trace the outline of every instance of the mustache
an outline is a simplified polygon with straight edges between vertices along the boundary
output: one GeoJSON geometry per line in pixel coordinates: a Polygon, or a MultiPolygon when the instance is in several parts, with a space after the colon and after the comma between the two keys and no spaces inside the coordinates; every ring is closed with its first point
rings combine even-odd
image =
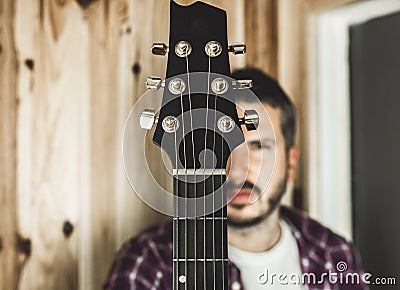
{"type": "Polygon", "coordinates": [[[257,194],[255,195],[260,196],[262,192],[260,188],[254,184],[246,180],[243,184],[236,184],[232,182],[227,181],[226,184],[227,193],[234,192],[234,195],[236,195],[239,191],[243,189],[247,189],[252,191],[252,194],[257,194]]]}

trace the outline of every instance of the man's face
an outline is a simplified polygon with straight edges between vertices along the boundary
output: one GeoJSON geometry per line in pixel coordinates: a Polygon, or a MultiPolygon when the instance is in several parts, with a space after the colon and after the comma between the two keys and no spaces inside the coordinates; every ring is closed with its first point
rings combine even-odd
{"type": "Polygon", "coordinates": [[[267,104],[243,103],[238,104],[243,109],[255,109],[258,113],[265,109],[268,113],[269,117],[265,114],[259,113],[260,121],[258,129],[253,131],[248,131],[244,129],[245,142],[232,152],[230,161],[227,167],[228,174],[227,181],[227,185],[228,199],[232,199],[227,207],[228,213],[228,221],[231,226],[240,227],[246,227],[254,225],[268,217],[278,204],[286,188],[288,163],[285,148],[285,143],[281,128],[281,112],[279,108],[274,108],[267,104]]]}

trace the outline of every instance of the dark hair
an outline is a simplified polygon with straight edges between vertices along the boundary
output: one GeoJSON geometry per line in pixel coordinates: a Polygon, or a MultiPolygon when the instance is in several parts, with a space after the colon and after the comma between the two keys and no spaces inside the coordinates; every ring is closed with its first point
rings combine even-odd
{"type": "Polygon", "coordinates": [[[261,102],[266,103],[274,108],[279,108],[281,112],[281,130],[285,140],[285,145],[286,153],[294,145],[295,141],[296,123],[295,109],[292,102],[280,86],[277,81],[260,70],[251,67],[248,68],[237,70],[232,73],[232,77],[235,79],[249,79],[253,80],[253,87],[251,89],[261,102]]]}

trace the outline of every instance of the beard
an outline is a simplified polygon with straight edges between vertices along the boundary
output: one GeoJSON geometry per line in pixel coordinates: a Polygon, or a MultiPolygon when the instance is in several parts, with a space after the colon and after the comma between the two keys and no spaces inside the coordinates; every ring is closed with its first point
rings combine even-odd
{"type": "MultiPolygon", "coordinates": [[[[227,223],[229,227],[237,229],[243,229],[253,227],[258,225],[269,217],[278,207],[282,198],[286,191],[287,185],[287,173],[284,179],[279,183],[276,191],[272,193],[271,197],[268,198],[268,207],[266,211],[255,217],[250,218],[246,219],[235,218],[228,215],[227,219],[227,223]]],[[[241,188],[246,189],[250,189],[256,193],[260,196],[262,192],[256,185],[250,182],[246,181],[241,188]]],[[[235,204],[231,203],[230,205],[232,208],[241,209],[249,205],[243,204],[235,204]]],[[[228,187],[235,188],[236,187],[228,182],[227,185],[228,187]]],[[[238,190],[237,186],[235,190],[238,190]]],[[[260,202],[261,200],[256,201],[260,202]]]]}

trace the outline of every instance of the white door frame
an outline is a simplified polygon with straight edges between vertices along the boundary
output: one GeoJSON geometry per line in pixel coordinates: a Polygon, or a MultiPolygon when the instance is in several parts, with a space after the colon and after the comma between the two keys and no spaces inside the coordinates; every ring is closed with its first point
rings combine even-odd
{"type": "Polygon", "coordinates": [[[312,16],[308,20],[307,31],[310,35],[307,45],[307,68],[310,72],[307,85],[309,93],[307,109],[309,116],[307,121],[308,131],[307,141],[308,147],[309,178],[307,186],[309,195],[309,207],[310,215],[348,239],[352,240],[352,208],[351,185],[350,110],[350,101],[349,50],[349,26],[359,24],[375,18],[400,11],[400,0],[366,0],[325,11],[312,16]]]}

